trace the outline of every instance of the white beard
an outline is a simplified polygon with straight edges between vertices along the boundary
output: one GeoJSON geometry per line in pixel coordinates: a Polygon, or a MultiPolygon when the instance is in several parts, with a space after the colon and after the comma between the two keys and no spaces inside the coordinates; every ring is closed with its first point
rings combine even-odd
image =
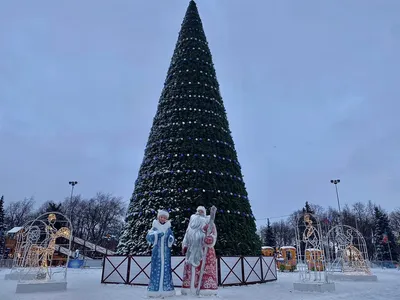
{"type": "Polygon", "coordinates": [[[190,264],[195,267],[199,266],[203,256],[204,241],[205,235],[205,231],[204,233],[203,228],[208,222],[208,218],[197,214],[191,216],[188,228],[185,237],[185,244],[187,245],[186,262],[190,264]]]}

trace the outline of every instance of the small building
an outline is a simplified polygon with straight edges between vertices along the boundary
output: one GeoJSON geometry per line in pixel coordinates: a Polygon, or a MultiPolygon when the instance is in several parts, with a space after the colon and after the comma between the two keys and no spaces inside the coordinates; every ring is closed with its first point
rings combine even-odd
{"type": "Polygon", "coordinates": [[[15,249],[17,244],[17,236],[23,229],[23,227],[14,227],[6,233],[5,246],[5,254],[6,254],[8,258],[13,258],[14,256],[15,249]]]}
{"type": "Polygon", "coordinates": [[[308,248],[310,249],[306,249],[305,252],[306,260],[308,268],[311,271],[322,271],[325,269],[324,268],[322,260],[322,252],[320,249],[308,248]]]}
{"type": "Polygon", "coordinates": [[[278,264],[278,268],[283,271],[285,270],[294,271],[296,267],[297,263],[296,252],[296,248],[292,246],[281,246],[279,250],[279,257],[277,264],[278,264]]]}
{"type": "Polygon", "coordinates": [[[267,246],[262,246],[261,251],[263,256],[266,256],[270,257],[274,256],[274,252],[275,252],[273,247],[267,246]]]}

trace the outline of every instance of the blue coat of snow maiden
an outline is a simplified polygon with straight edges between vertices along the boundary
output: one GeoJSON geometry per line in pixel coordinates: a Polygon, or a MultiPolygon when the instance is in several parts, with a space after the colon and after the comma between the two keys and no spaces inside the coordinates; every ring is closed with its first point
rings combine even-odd
{"type": "Polygon", "coordinates": [[[163,297],[175,295],[175,292],[172,278],[171,261],[171,248],[175,240],[173,234],[170,221],[168,219],[169,215],[167,211],[159,210],[158,213],[157,219],[153,221],[151,230],[147,234],[146,238],[149,243],[153,245],[151,261],[151,266],[150,281],[147,290],[147,295],[150,297],[163,297]]]}

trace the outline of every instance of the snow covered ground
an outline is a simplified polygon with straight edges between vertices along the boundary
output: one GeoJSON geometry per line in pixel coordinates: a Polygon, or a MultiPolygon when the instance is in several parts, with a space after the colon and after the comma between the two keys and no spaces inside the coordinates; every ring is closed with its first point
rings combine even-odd
{"type": "MultiPolygon", "coordinates": [[[[278,281],[264,284],[240,287],[232,287],[220,288],[218,297],[203,297],[208,299],[251,300],[271,299],[276,300],[338,300],[342,299],[351,300],[378,300],[383,299],[392,300],[396,300],[400,299],[400,271],[396,270],[391,270],[373,269],[374,273],[378,276],[378,282],[336,282],[336,292],[320,294],[318,293],[305,293],[293,291],[293,282],[298,279],[298,274],[294,273],[278,273],[278,281]]],[[[55,292],[28,294],[15,294],[17,281],[8,281],[4,280],[4,274],[10,270],[0,269],[0,300],[98,300],[112,300],[145,299],[145,287],[138,287],[122,285],[104,285],[100,283],[101,273],[101,269],[73,269],[68,271],[68,290],[63,292],[55,292]]],[[[177,288],[177,296],[168,299],[173,300],[181,299],[182,300],[197,299],[197,297],[189,296],[182,296],[177,288]]]]}

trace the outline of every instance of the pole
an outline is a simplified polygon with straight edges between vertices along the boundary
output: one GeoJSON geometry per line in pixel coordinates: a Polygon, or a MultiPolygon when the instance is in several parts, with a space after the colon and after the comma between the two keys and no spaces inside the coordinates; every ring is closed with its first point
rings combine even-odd
{"type": "MultiPolygon", "coordinates": [[[[78,182],[76,181],[69,181],[69,185],[71,185],[71,190],[70,201],[71,207],[72,205],[72,201],[74,189],[74,186],[78,184],[78,182]]],[[[70,209],[69,218],[72,223],[72,206],[71,208],[70,206],[70,209]]]]}
{"type": "Polygon", "coordinates": [[[334,180],[330,180],[331,183],[335,185],[336,196],[337,200],[339,216],[339,221],[341,225],[343,225],[342,222],[342,216],[341,212],[340,201],[338,191],[337,184],[340,183],[340,179],[336,179],[334,180]]]}
{"type": "Polygon", "coordinates": [[[339,197],[338,192],[337,183],[335,183],[335,187],[337,200],[339,213],[341,217],[341,210],[339,197]]]}
{"type": "Polygon", "coordinates": [[[73,193],[74,189],[74,185],[73,184],[71,190],[70,201],[72,202],[73,193]]]}

